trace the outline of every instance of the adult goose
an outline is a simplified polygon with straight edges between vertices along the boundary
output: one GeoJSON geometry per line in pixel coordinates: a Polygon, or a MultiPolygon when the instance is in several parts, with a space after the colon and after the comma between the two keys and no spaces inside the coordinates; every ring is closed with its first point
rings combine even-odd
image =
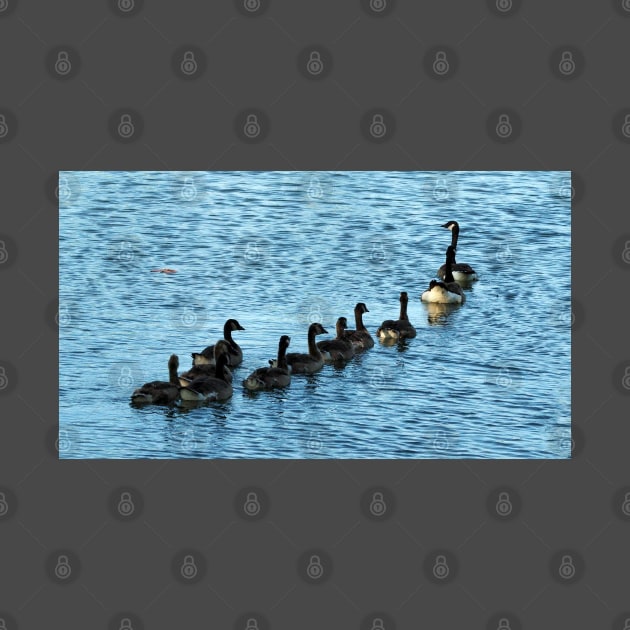
{"type": "Polygon", "coordinates": [[[403,291],[400,295],[400,314],[398,320],[385,320],[377,330],[376,335],[382,340],[390,339],[401,340],[407,338],[412,338],[416,336],[416,330],[411,324],[408,318],[407,312],[408,296],[407,292],[403,291]]]}
{"type": "Polygon", "coordinates": [[[421,294],[421,300],[425,302],[462,304],[465,300],[464,293],[460,285],[454,279],[451,269],[452,263],[455,257],[454,249],[452,245],[446,249],[446,256],[444,281],[431,280],[429,287],[426,291],[421,294]]]}
{"type": "Polygon", "coordinates": [[[343,338],[349,340],[352,344],[355,352],[367,349],[374,346],[374,340],[365,326],[362,319],[363,313],[369,312],[369,311],[365,303],[360,302],[356,304],[354,311],[356,330],[345,330],[343,338]]]}
{"type": "Polygon", "coordinates": [[[354,349],[351,341],[344,337],[345,330],[347,329],[347,319],[344,317],[339,317],[336,323],[336,338],[334,339],[321,341],[316,344],[322,354],[325,361],[342,361],[351,359],[354,355],[354,349]]]}
{"type": "Polygon", "coordinates": [[[293,374],[302,373],[310,374],[318,371],[323,367],[324,359],[322,354],[316,344],[315,337],[321,334],[327,334],[327,330],[319,323],[315,322],[309,326],[307,338],[308,340],[308,354],[302,353],[288,353],[286,356],[287,363],[291,368],[293,374]]]}
{"type": "Polygon", "coordinates": [[[259,368],[253,371],[243,382],[245,388],[252,391],[285,387],[290,384],[291,378],[286,360],[286,351],[290,344],[290,337],[286,335],[282,335],[279,340],[277,360],[275,366],[265,367],[259,368]]]}
{"type": "MultiPolygon", "coordinates": [[[[469,264],[456,262],[454,252],[451,269],[454,281],[468,283],[478,279],[478,275],[475,271],[469,264]]],[[[459,224],[455,221],[449,221],[441,226],[442,227],[450,230],[452,235],[451,245],[456,251],[459,235],[459,224]]],[[[445,280],[446,266],[442,265],[438,270],[437,275],[440,279],[445,280]]]]}
{"type": "Polygon", "coordinates": [[[174,402],[179,396],[179,382],[177,374],[179,363],[178,356],[174,354],[168,360],[169,381],[155,381],[147,383],[134,391],[131,396],[132,403],[137,404],[168,404],[174,402]]]}
{"type": "Polygon", "coordinates": [[[199,402],[208,401],[222,401],[226,400],[232,396],[233,390],[231,383],[232,379],[230,371],[228,367],[229,355],[229,346],[225,340],[221,340],[214,346],[214,351],[215,371],[213,376],[201,376],[195,379],[186,386],[180,388],[180,395],[182,400],[199,402]]]}
{"type": "MultiPolygon", "coordinates": [[[[224,325],[224,340],[229,344],[228,365],[233,367],[238,365],[242,362],[243,356],[241,349],[232,337],[232,331],[245,330],[236,319],[228,319],[224,325]]],[[[215,365],[214,350],[215,345],[210,345],[200,352],[191,354],[193,361],[193,366],[206,364],[211,365],[215,365]]]]}

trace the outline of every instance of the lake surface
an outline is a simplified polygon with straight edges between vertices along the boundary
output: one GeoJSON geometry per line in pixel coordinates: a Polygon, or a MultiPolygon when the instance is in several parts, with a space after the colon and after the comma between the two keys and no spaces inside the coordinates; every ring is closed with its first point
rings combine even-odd
{"type": "Polygon", "coordinates": [[[60,353],[60,458],[566,458],[570,457],[571,349],[571,172],[64,172],[60,174],[60,353]],[[291,335],[291,351],[307,351],[306,332],[310,321],[321,321],[333,338],[337,316],[346,316],[354,329],[353,307],[360,300],[368,305],[364,320],[372,335],[383,320],[398,317],[400,290],[409,292],[409,318],[417,330],[417,337],[389,348],[378,343],[343,367],[326,366],[314,376],[294,375],[288,389],[251,394],[242,389],[242,379],[276,355],[279,335],[291,335]],[[227,318],[236,318],[246,330],[233,334],[245,354],[242,365],[234,369],[234,393],[230,401],[199,406],[130,406],[130,393],[146,381],[168,380],[167,361],[172,352],[180,356],[180,372],[191,366],[190,354],[220,339],[227,318]],[[457,261],[471,264],[479,275],[462,306],[437,308],[418,299],[443,262],[452,234],[439,226],[451,219],[461,224],[457,261]],[[174,267],[176,274],[151,273],[151,268],[174,267]]]}

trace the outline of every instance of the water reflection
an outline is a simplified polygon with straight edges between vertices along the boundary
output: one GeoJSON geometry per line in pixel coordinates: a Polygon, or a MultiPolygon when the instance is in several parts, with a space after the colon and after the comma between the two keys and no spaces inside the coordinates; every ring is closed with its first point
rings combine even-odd
{"type": "Polygon", "coordinates": [[[462,304],[446,304],[438,303],[422,302],[423,307],[427,310],[427,320],[430,325],[444,326],[448,323],[448,319],[452,312],[461,308],[462,304]]]}

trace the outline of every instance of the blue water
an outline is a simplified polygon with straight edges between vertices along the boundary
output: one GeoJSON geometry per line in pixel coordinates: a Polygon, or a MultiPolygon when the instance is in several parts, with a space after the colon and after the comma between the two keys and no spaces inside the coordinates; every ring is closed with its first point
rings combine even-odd
{"type": "Polygon", "coordinates": [[[571,245],[570,172],[61,172],[60,177],[60,458],[567,458],[570,454],[571,245]],[[280,334],[291,335],[291,351],[305,351],[308,323],[319,320],[333,335],[336,317],[344,315],[354,327],[353,306],[361,300],[370,308],[363,318],[372,335],[383,319],[398,318],[400,290],[409,291],[409,316],[418,336],[398,346],[376,345],[341,368],[327,365],[314,376],[295,375],[287,390],[250,394],[243,390],[241,380],[276,354],[280,334]],[[134,388],[149,380],[168,380],[167,361],[172,352],[179,355],[181,371],[190,365],[190,355],[221,338],[224,320],[234,317],[247,329],[234,335],[244,352],[244,363],[234,370],[234,393],[230,401],[197,406],[132,408],[129,397],[134,388]],[[461,307],[437,307],[420,303],[419,296],[444,260],[451,233],[439,226],[451,218],[461,224],[457,261],[470,263],[480,275],[461,307]],[[174,267],[174,275],[150,272],[155,267],[174,267]]]}

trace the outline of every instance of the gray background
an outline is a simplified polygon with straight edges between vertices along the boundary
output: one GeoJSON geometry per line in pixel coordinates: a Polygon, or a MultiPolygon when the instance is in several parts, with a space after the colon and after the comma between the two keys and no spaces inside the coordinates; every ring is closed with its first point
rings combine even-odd
{"type": "Polygon", "coordinates": [[[627,330],[630,233],[628,214],[630,135],[623,125],[630,106],[630,2],[485,1],[267,2],[120,2],[0,0],[0,242],[0,331],[0,617],[8,628],[292,628],[622,628],[630,614],[630,503],[623,504],[630,489],[627,369],[630,365],[627,330]],[[410,169],[573,169],[573,461],[423,461],[361,462],[211,461],[59,462],[57,456],[57,229],[56,172],[67,169],[410,169]],[[388,130],[384,137],[371,137],[365,121],[380,110],[388,130]],[[244,512],[242,499],[253,485],[261,509],[253,517],[244,512]],[[261,128],[255,139],[242,135],[243,121],[253,111],[261,128]],[[431,70],[436,50],[448,51],[448,72],[437,75],[431,70]],[[368,508],[375,489],[383,493],[387,509],[376,516],[368,508]],[[508,114],[512,135],[502,138],[494,132],[499,115],[508,114]],[[434,578],[435,556],[444,555],[449,568],[447,579],[434,578]],[[185,51],[194,51],[195,73],[185,76],[180,65],[185,51]],[[495,508],[499,491],[509,493],[510,513],[503,517],[495,508]],[[310,581],[304,563],[316,554],[322,573],[310,581]],[[320,51],[320,74],[310,76],[304,62],[320,51]],[[131,115],[132,137],[116,135],[124,113],[131,115]],[[185,555],[192,555],[195,576],[186,578],[180,569],[185,555]],[[569,52],[573,63],[568,74],[558,71],[563,52],[569,52]],[[121,493],[130,492],[131,509],[119,511],[121,493]],[[572,569],[562,575],[560,564],[568,554],[572,569]]]}

